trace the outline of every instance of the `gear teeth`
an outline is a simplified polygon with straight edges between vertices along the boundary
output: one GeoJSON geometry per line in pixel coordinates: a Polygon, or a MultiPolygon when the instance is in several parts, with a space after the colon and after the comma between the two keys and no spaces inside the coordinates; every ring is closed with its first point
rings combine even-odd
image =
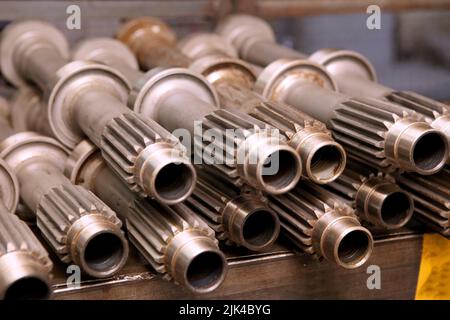
{"type": "Polygon", "coordinates": [[[209,161],[203,161],[209,166],[213,166],[221,176],[227,179],[237,186],[241,186],[249,182],[239,174],[237,166],[237,157],[239,147],[245,145],[247,140],[255,134],[260,134],[268,138],[273,137],[284,143],[286,140],[277,130],[258,120],[244,113],[236,113],[226,110],[221,109],[213,112],[204,117],[202,123],[202,137],[194,136],[195,156],[204,159],[204,154],[215,156],[211,164],[209,161]],[[214,136],[223,137],[223,139],[215,139],[214,136]],[[232,145],[228,144],[232,141],[232,145]]]}
{"type": "Polygon", "coordinates": [[[333,137],[344,146],[347,152],[374,166],[378,167],[391,171],[395,169],[386,156],[385,151],[385,144],[388,131],[397,121],[410,117],[417,118],[414,112],[409,113],[405,112],[403,108],[394,104],[381,102],[374,99],[352,99],[340,104],[335,111],[335,115],[328,125],[333,133],[333,137]]]}
{"type": "Polygon", "coordinates": [[[323,187],[333,192],[338,194],[344,201],[349,202],[353,202],[356,198],[357,193],[360,187],[367,181],[372,178],[377,177],[388,179],[392,182],[395,182],[393,178],[381,172],[374,168],[361,163],[356,161],[349,161],[345,169],[339,178],[323,187]]]}
{"type": "Polygon", "coordinates": [[[442,103],[421,95],[414,92],[404,91],[400,91],[398,92],[394,92],[386,96],[386,99],[392,102],[400,105],[416,112],[432,120],[437,118],[442,115],[449,114],[449,109],[450,107],[442,103]]]}
{"type": "Polygon", "coordinates": [[[44,270],[50,273],[53,267],[53,265],[49,257],[47,252],[28,226],[14,214],[8,212],[4,206],[1,205],[0,220],[0,257],[6,254],[13,252],[20,251],[29,253],[32,256],[44,267],[44,270]]]}
{"type": "Polygon", "coordinates": [[[103,157],[119,177],[129,186],[130,190],[134,191],[142,196],[146,196],[136,168],[136,163],[143,150],[150,145],[157,143],[162,143],[171,148],[177,148],[183,151],[183,148],[177,139],[161,126],[152,120],[146,119],[139,115],[134,113],[127,113],[113,119],[104,129],[101,140],[101,148],[103,157]]]}
{"type": "Polygon", "coordinates": [[[166,252],[170,243],[175,236],[184,232],[195,232],[209,238],[214,239],[214,243],[219,243],[214,238],[214,231],[205,223],[200,219],[183,203],[170,206],[160,204],[154,201],[149,201],[146,199],[137,199],[130,208],[127,223],[128,233],[130,240],[133,244],[156,271],[163,274],[167,280],[174,279],[170,273],[170,268],[166,263],[166,252]]]}
{"type": "Polygon", "coordinates": [[[422,176],[418,174],[410,173],[404,173],[397,176],[396,180],[399,185],[413,197],[415,206],[415,217],[429,227],[445,236],[450,236],[450,168],[448,165],[438,173],[430,176],[422,176]]]}
{"type": "Polygon", "coordinates": [[[82,187],[68,184],[64,184],[53,188],[46,194],[42,198],[39,204],[37,212],[37,224],[44,237],[53,248],[63,262],[67,263],[71,262],[73,258],[70,251],[69,234],[73,225],[83,217],[90,215],[94,215],[103,220],[108,221],[115,225],[120,229],[122,224],[114,212],[92,193],[82,187]]]}
{"type": "Polygon", "coordinates": [[[282,195],[269,197],[269,205],[279,216],[284,235],[303,251],[318,258],[322,255],[316,249],[313,243],[313,231],[318,220],[327,213],[334,212],[342,215],[356,217],[352,208],[347,205],[338,199],[331,193],[323,188],[310,183],[300,182],[297,187],[289,192],[282,195]]]}

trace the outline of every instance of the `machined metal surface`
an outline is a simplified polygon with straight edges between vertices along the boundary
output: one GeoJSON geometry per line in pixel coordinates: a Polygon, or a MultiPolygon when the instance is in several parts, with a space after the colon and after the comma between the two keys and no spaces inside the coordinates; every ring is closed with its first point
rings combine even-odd
{"type": "Polygon", "coordinates": [[[110,276],[118,272],[125,263],[128,255],[128,244],[121,229],[121,224],[114,212],[105,205],[102,201],[82,187],[75,186],[63,175],[64,163],[67,157],[67,151],[54,139],[29,132],[25,132],[12,135],[1,142],[0,147],[0,155],[15,172],[21,185],[20,196],[22,200],[35,214],[38,228],[47,242],[63,263],[74,262],[88,275],[101,278],[110,276]]]}
{"type": "Polygon", "coordinates": [[[371,233],[360,224],[352,208],[340,201],[321,186],[305,182],[301,182],[290,192],[282,195],[269,197],[269,206],[279,215],[282,228],[282,234],[289,238],[293,244],[305,252],[318,258],[322,257],[344,268],[350,269],[362,266],[368,259],[372,251],[373,241],[371,233]]]}
{"type": "Polygon", "coordinates": [[[242,61],[237,59],[217,56],[209,56],[197,60],[189,67],[195,71],[201,73],[216,89],[219,95],[222,108],[229,110],[238,110],[246,113],[257,119],[266,123],[279,130],[286,136],[290,145],[297,151],[302,161],[303,171],[303,176],[318,184],[325,184],[331,182],[340,175],[345,167],[346,155],[344,148],[334,140],[324,124],[302,112],[278,102],[266,100],[251,90],[257,78],[251,67],[242,61]]]}
{"type": "Polygon", "coordinates": [[[385,229],[398,229],[407,224],[412,217],[414,209],[414,205],[413,200],[409,194],[398,186],[393,177],[354,159],[349,159],[346,168],[340,177],[326,186],[327,190],[335,194],[335,197],[339,198],[353,207],[360,220],[375,228],[385,229]]]}
{"type": "Polygon", "coordinates": [[[191,197],[187,199],[186,204],[194,212],[198,213],[205,222],[215,231],[217,239],[221,240],[228,244],[236,244],[253,251],[262,251],[272,246],[278,236],[280,229],[279,220],[275,212],[268,207],[266,198],[259,192],[251,189],[245,190],[241,190],[223,179],[214,176],[209,172],[204,172],[206,169],[201,169],[199,173],[199,180],[195,189],[191,197]]]}
{"type": "MultiPolygon", "coordinates": [[[[281,193],[293,187],[300,177],[301,171],[300,158],[293,148],[287,144],[284,137],[265,123],[245,114],[233,111],[219,109],[217,94],[209,83],[201,76],[187,69],[177,68],[156,68],[144,74],[134,85],[130,95],[129,104],[135,111],[158,122],[165,128],[173,133],[177,131],[181,134],[188,135],[188,147],[192,148],[195,155],[194,162],[201,162],[210,161],[205,164],[216,167],[217,171],[238,185],[247,184],[259,189],[272,193],[281,193]],[[269,176],[263,169],[264,165],[271,156],[278,156],[280,170],[269,176]],[[212,149],[214,155],[210,155],[212,149]]],[[[104,47],[104,43],[93,39],[90,43],[85,42],[93,51],[95,47],[104,47]]],[[[79,51],[75,52],[73,56],[81,57],[81,53],[87,53],[83,46],[79,45],[79,51]]],[[[113,59],[107,59],[104,55],[95,57],[105,64],[113,59]]],[[[117,44],[111,44],[109,52],[113,51],[117,44]]]]}
{"type": "Polygon", "coordinates": [[[371,165],[386,171],[398,169],[415,172],[426,175],[432,174],[440,170],[446,162],[448,155],[448,143],[442,132],[433,128],[419,115],[413,111],[409,112],[397,104],[389,103],[381,100],[360,98],[351,98],[343,94],[335,92],[336,84],[327,71],[319,65],[306,60],[286,60],[280,59],[267,66],[257,79],[255,90],[266,98],[282,102],[294,107],[327,124],[328,128],[333,132],[333,137],[342,144],[347,152],[371,165]]]}
{"type": "Polygon", "coordinates": [[[81,184],[95,193],[104,201],[118,212],[120,217],[126,225],[128,236],[131,242],[150,265],[168,280],[173,280],[191,291],[198,293],[206,293],[214,290],[221,284],[225,277],[227,268],[225,258],[218,248],[214,235],[214,231],[184,204],[177,204],[171,207],[163,205],[145,198],[140,198],[125,188],[118,177],[107,166],[101,156],[100,152],[94,145],[87,141],[83,141],[73,150],[66,165],[66,174],[74,183],[81,184]]]}
{"type": "Polygon", "coordinates": [[[415,206],[414,218],[418,220],[433,230],[440,233],[445,236],[450,236],[450,179],[450,169],[447,164],[440,172],[430,176],[422,176],[410,173],[404,173],[396,176],[396,181],[403,189],[409,193],[414,200],[415,206]]]}
{"type": "Polygon", "coordinates": [[[19,196],[19,183],[15,175],[4,161],[0,159],[0,193],[1,197],[0,202],[0,300],[46,299],[50,297],[52,293],[51,282],[53,265],[47,252],[25,222],[21,221],[14,213],[17,207],[19,196]]]}
{"type": "Polygon", "coordinates": [[[157,67],[187,67],[190,62],[189,58],[176,48],[176,35],[164,22],[157,18],[144,17],[131,20],[122,26],[117,34],[117,38],[128,46],[134,53],[137,57],[140,65],[142,69],[147,70],[157,67]]]}
{"type": "Polygon", "coordinates": [[[172,204],[184,200],[190,193],[195,183],[195,174],[182,146],[177,139],[155,122],[131,111],[126,105],[130,87],[126,79],[117,71],[104,65],[81,61],[67,62],[67,42],[60,32],[49,24],[39,21],[26,21],[10,24],[3,33],[2,44],[2,69],[6,70],[5,75],[11,81],[18,84],[29,81],[39,86],[44,93],[49,95],[47,109],[49,122],[54,136],[68,148],[72,148],[86,136],[100,148],[108,164],[129,186],[132,190],[144,195],[148,195],[160,201],[172,204]],[[158,181],[175,165],[185,179],[179,179],[180,184],[173,184],[177,192],[167,194],[167,199],[158,188],[158,181]]]}
{"type": "Polygon", "coordinates": [[[231,15],[219,23],[216,31],[224,37],[234,45],[243,59],[264,66],[268,65],[279,59],[308,59],[325,67],[336,82],[340,91],[350,96],[364,98],[371,97],[388,101],[400,105],[408,112],[417,113],[434,128],[443,133],[450,142],[450,124],[449,107],[443,104],[413,92],[400,92],[377,83],[377,78],[374,68],[366,58],[357,52],[347,50],[329,49],[318,50],[310,56],[292,49],[277,44],[275,37],[270,25],[262,19],[247,15],[231,15]]]}
{"type": "Polygon", "coordinates": [[[352,96],[359,97],[372,97],[386,100],[399,105],[406,109],[419,114],[434,128],[442,132],[450,143],[450,107],[444,104],[419,94],[407,91],[398,91],[378,83],[376,74],[372,65],[365,57],[356,52],[346,50],[328,49],[323,49],[311,55],[310,59],[317,62],[326,67],[337,83],[341,91],[352,96]]]}

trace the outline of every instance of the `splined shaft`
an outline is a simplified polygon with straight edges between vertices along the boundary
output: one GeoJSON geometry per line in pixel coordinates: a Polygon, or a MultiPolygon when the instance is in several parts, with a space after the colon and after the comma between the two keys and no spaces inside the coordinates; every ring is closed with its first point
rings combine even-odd
{"type": "Polygon", "coordinates": [[[365,228],[361,226],[352,208],[340,201],[332,194],[320,186],[306,182],[301,182],[291,191],[282,195],[269,197],[269,206],[279,215],[283,234],[289,238],[301,250],[318,258],[322,257],[344,268],[351,269],[359,267],[365,263],[371,255],[373,244],[372,234],[365,228]]]}
{"type": "Polygon", "coordinates": [[[254,89],[266,98],[282,102],[294,107],[327,124],[328,128],[332,130],[333,136],[338,142],[342,144],[348,153],[359,159],[385,171],[393,171],[398,168],[407,171],[417,172],[426,175],[432,174],[440,170],[447,160],[448,154],[448,145],[445,136],[425,122],[423,117],[396,104],[374,99],[354,98],[332,91],[336,86],[329,74],[320,65],[304,60],[278,60],[267,66],[258,78],[254,89]]]}
{"type": "Polygon", "coordinates": [[[191,210],[199,215],[215,232],[218,239],[228,244],[236,244],[244,247],[250,250],[257,251],[265,250],[272,245],[277,238],[280,230],[279,220],[276,214],[267,206],[267,199],[258,192],[250,189],[242,191],[226,181],[213,175],[209,172],[202,172],[206,170],[201,168],[199,175],[199,179],[195,189],[191,197],[186,200],[186,204],[191,210]]]}
{"type": "Polygon", "coordinates": [[[53,265],[49,257],[47,252],[25,222],[21,221],[14,213],[17,206],[19,194],[19,185],[17,179],[5,162],[0,159],[0,274],[0,300],[45,299],[49,298],[52,292],[50,281],[52,277],[52,271],[53,265]]]}
{"type": "Polygon", "coordinates": [[[327,49],[319,50],[309,56],[305,54],[278,44],[271,26],[263,20],[253,16],[238,14],[229,16],[221,21],[216,30],[219,34],[233,44],[242,59],[262,66],[266,66],[279,59],[308,59],[321,65],[326,68],[336,82],[340,91],[353,97],[360,97],[365,98],[370,97],[389,101],[396,104],[409,111],[417,113],[434,128],[442,132],[450,144],[450,122],[449,107],[443,104],[413,92],[395,90],[377,83],[377,77],[374,68],[367,58],[356,52],[347,50],[327,49]]]}
{"type": "Polygon", "coordinates": [[[88,275],[100,278],[108,277],[118,272],[125,264],[128,254],[128,244],[121,229],[121,224],[114,212],[93,194],[81,187],[72,185],[62,172],[67,156],[67,152],[58,142],[51,138],[28,132],[24,132],[10,136],[0,144],[0,156],[10,165],[17,175],[21,186],[20,196],[22,200],[36,215],[37,225],[44,238],[59,257],[63,263],[75,263],[88,275]]]}
{"type": "MultiPolygon", "coordinates": [[[[359,97],[370,97],[387,100],[419,114],[434,128],[443,132],[450,144],[450,107],[442,103],[416,93],[408,91],[397,91],[378,83],[374,67],[365,57],[358,53],[353,51],[344,50],[324,49],[317,52],[311,55],[310,59],[324,66],[330,73],[336,81],[341,91],[352,96],[359,97]]],[[[447,161],[449,163],[450,157],[447,161]]]]}
{"type": "Polygon", "coordinates": [[[148,199],[140,198],[125,188],[122,182],[106,165],[97,148],[87,141],[83,141],[75,148],[66,164],[66,173],[74,183],[81,183],[95,193],[104,201],[118,212],[123,221],[126,222],[129,239],[150,265],[167,279],[173,279],[179,284],[196,293],[203,293],[215,290],[223,282],[227,269],[226,262],[224,256],[219,250],[217,241],[214,237],[214,231],[183,203],[177,204],[171,207],[163,205],[148,199]]]}
{"type": "Polygon", "coordinates": [[[361,221],[369,224],[369,226],[381,229],[397,229],[403,226],[411,219],[414,208],[413,199],[403,190],[397,185],[393,177],[385,174],[374,168],[360,162],[354,159],[349,159],[346,168],[339,178],[324,187],[338,198],[345,202],[354,208],[356,213],[361,221]]]}
{"type": "MultiPolygon", "coordinates": [[[[142,75],[134,84],[129,101],[130,106],[137,112],[160,123],[163,127],[189,142],[187,147],[193,149],[196,164],[205,163],[215,167],[217,172],[237,185],[248,184],[258,189],[271,193],[282,193],[292,188],[301,176],[301,165],[300,158],[296,151],[288,145],[286,139],[274,128],[259,120],[238,111],[224,110],[219,109],[217,94],[208,82],[201,76],[187,69],[175,68],[164,69],[156,68],[142,75]],[[265,168],[273,158],[271,168],[265,168]]],[[[117,43],[110,39],[108,47],[104,40],[93,39],[80,44],[73,55],[78,58],[86,57],[105,63],[114,59],[106,57],[107,53],[116,56],[119,49],[117,43]]],[[[130,69],[123,74],[131,74],[130,69]]]]}
{"type": "Polygon", "coordinates": [[[399,185],[413,197],[415,205],[415,209],[414,218],[415,218],[429,227],[445,236],[450,237],[450,168],[447,164],[442,171],[430,176],[422,176],[411,173],[405,173],[397,175],[396,180],[399,185]]]}
{"type": "Polygon", "coordinates": [[[255,75],[249,66],[241,60],[214,56],[209,56],[195,61],[189,68],[200,73],[215,87],[220,99],[222,107],[228,110],[238,110],[246,113],[257,119],[266,123],[282,132],[286,137],[290,145],[299,153],[302,163],[304,176],[314,182],[320,184],[326,184],[337,178],[343,171],[346,161],[346,154],[342,146],[333,140],[325,125],[302,112],[275,101],[267,101],[251,90],[255,81],[255,75]]]}
{"type": "Polygon", "coordinates": [[[143,195],[148,195],[162,202],[172,204],[184,200],[191,192],[195,183],[195,174],[185,150],[176,138],[155,122],[131,111],[126,104],[130,88],[126,79],[118,72],[108,66],[82,61],[67,63],[68,45],[63,35],[51,25],[41,21],[26,21],[10,24],[3,33],[1,48],[5,58],[2,62],[2,69],[6,71],[5,76],[12,82],[19,85],[25,82],[31,82],[37,85],[48,97],[47,113],[53,135],[67,147],[72,148],[86,136],[101,149],[104,157],[110,167],[128,184],[130,189],[143,195]],[[181,178],[177,180],[184,189],[176,198],[166,198],[159,190],[165,188],[166,177],[171,175],[175,170],[181,178]]]}

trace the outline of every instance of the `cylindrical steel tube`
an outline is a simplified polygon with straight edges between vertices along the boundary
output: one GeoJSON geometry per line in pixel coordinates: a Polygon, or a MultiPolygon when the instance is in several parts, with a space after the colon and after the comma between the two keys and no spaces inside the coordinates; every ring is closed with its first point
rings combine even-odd
{"type": "Polygon", "coordinates": [[[326,128],[324,124],[302,112],[278,102],[266,100],[251,90],[256,79],[251,67],[237,59],[209,56],[195,61],[189,68],[204,75],[210,83],[214,85],[219,95],[222,107],[226,109],[237,110],[244,112],[259,120],[264,122],[281,131],[286,137],[290,145],[299,153],[303,166],[303,175],[315,183],[324,184],[331,182],[339,176],[345,167],[346,159],[346,154],[342,146],[333,140],[330,133],[326,128]]]}
{"type": "Polygon", "coordinates": [[[32,75],[32,80],[45,82],[50,89],[47,110],[48,117],[53,134],[68,148],[72,148],[87,135],[102,151],[105,159],[110,167],[128,184],[130,189],[143,195],[148,195],[160,201],[171,204],[182,201],[190,194],[195,183],[195,175],[192,175],[193,169],[183,147],[176,138],[158,124],[128,109],[126,103],[130,87],[126,79],[118,72],[108,66],[87,62],[77,61],[61,66],[65,58],[57,49],[62,41],[67,46],[64,36],[52,26],[43,22],[29,21],[11,24],[3,33],[2,46],[10,45],[7,56],[10,60],[1,61],[14,72],[6,73],[14,80],[14,75],[26,79],[32,75]],[[158,198],[159,194],[154,185],[163,168],[175,168],[190,177],[191,187],[186,189],[186,193],[175,199],[158,198]],[[46,57],[58,55],[48,67],[46,57]],[[35,28],[41,27],[49,33],[45,34],[35,28]],[[157,156],[163,148],[162,156],[157,156]],[[39,52],[35,52],[35,48],[39,48],[39,52]]]}
{"type": "Polygon", "coordinates": [[[373,240],[371,233],[365,228],[361,226],[353,210],[321,186],[305,182],[301,182],[291,191],[283,195],[269,197],[269,206],[279,215],[283,234],[289,238],[298,247],[303,251],[317,257],[322,257],[344,268],[351,269],[360,267],[368,260],[372,252],[373,240]]]}
{"type": "Polygon", "coordinates": [[[218,248],[213,231],[184,204],[177,204],[171,207],[165,206],[146,199],[138,199],[135,194],[126,189],[121,181],[105,164],[97,148],[87,141],[83,141],[73,150],[66,165],[66,175],[75,183],[80,183],[92,191],[119,213],[120,218],[126,223],[129,238],[146,260],[157,271],[169,279],[173,279],[178,283],[196,293],[203,293],[212,291],[218,287],[224,279],[227,270],[225,258],[218,248]]]}
{"type": "Polygon", "coordinates": [[[81,187],[72,185],[62,172],[67,155],[67,151],[53,139],[33,133],[26,132],[12,135],[0,143],[0,155],[12,168],[16,173],[22,187],[20,193],[21,199],[36,215],[37,225],[43,236],[62,261],[68,263],[73,261],[88,275],[101,278],[110,276],[118,272],[125,264],[128,254],[128,244],[121,229],[121,224],[114,212],[93,194],[81,187]]]}
{"type": "Polygon", "coordinates": [[[228,16],[219,22],[216,31],[237,49],[241,58],[252,63],[262,66],[265,66],[280,58],[289,59],[305,59],[307,56],[297,51],[277,44],[274,32],[269,24],[262,19],[248,15],[242,14],[235,14],[228,16]]]}
{"type": "Polygon", "coordinates": [[[46,251],[29,227],[14,214],[17,206],[19,195],[19,183],[12,171],[3,160],[0,160],[0,263],[0,299],[10,300],[35,299],[46,299],[50,297],[52,292],[50,281],[52,277],[51,273],[53,265],[46,251]]]}
{"type": "Polygon", "coordinates": [[[176,36],[166,24],[157,18],[144,17],[131,20],[122,26],[117,35],[118,39],[126,44],[134,53],[137,57],[140,65],[143,70],[149,70],[156,67],[187,67],[190,62],[189,58],[176,48],[176,36]]]}
{"type": "Polygon", "coordinates": [[[430,176],[421,176],[417,174],[409,173],[400,174],[396,176],[396,181],[405,191],[409,193],[414,200],[415,207],[414,218],[425,224],[433,230],[440,233],[445,236],[450,236],[450,168],[447,164],[442,171],[430,176]]]}
{"type": "Polygon", "coordinates": [[[383,229],[397,229],[408,223],[412,216],[414,208],[413,200],[408,193],[401,189],[395,182],[394,178],[354,159],[350,159],[344,171],[340,177],[331,183],[324,187],[338,198],[353,207],[360,220],[376,228],[383,229]]]}
{"type": "Polygon", "coordinates": [[[278,216],[267,206],[267,200],[259,192],[251,190],[241,192],[241,190],[235,186],[203,169],[199,171],[199,180],[195,189],[191,197],[186,200],[186,204],[191,210],[199,215],[216,233],[217,238],[229,244],[235,244],[245,247],[250,250],[257,251],[264,250],[271,246],[277,238],[280,229],[278,216]]]}
{"type": "MultiPolygon", "coordinates": [[[[165,69],[157,68],[146,73],[139,81],[134,84],[129,101],[134,110],[157,121],[167,129],[173,131],[183,129],[189,136],[188,147],[192,147],[196,156],[196,161],[202,162],[207,161],[228,178],[239,184],[246,183],[271,193],[281,193],[293,187],[301,175],[301,165],[294,149],[287,145],[284,137],[264,123],[247,115],[219,109],[216,105],[218,101],[216,93],[204,78],[186,69],[176,68],[165,69]],[[273,174],[261,169],[271,155],[278,156],[280,171],[273,174]],[[210,150],[214,151],[214,156],[210,157],[210,150]],[[251,163],[246,162],[250,158],[251,163]]],[[[93,39],[79,45],[74,55],[80,59],[84,54],[104,63],[114,60],[106,57],[107,52],[114,52],[118,46],[113,40],[109,41],[109,45],[104,41],[93,39]]]]}
{"type": "Polygon", "coordinates": [[[348,153],[372,165],[385,170],[390,170],[397,168],[426,175],[439,171],[446,162],[448,155],[448,144],[446,138],[440,131],[433,128],[414,112],[410,112],[395,104],[373,99],[354,99],[330,90],[336,87],[329,74],[320,66],[314,63],[303,60],[278,60],[266,67],[257,80],[255,90],[260,93],[266,98],[284,102],[326,123],[333,133],[333,137],[342,144],[348,153]]]}

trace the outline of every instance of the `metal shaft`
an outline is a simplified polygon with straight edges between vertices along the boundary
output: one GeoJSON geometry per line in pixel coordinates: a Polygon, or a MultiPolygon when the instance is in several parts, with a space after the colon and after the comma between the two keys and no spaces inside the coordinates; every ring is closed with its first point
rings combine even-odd
{"type": "Polygon", "coordinates": [[[98,149],[87,141],[83,141],[73,150],[66,165],[66,175],[75,183],[80,183],[95,193],[104,201],[117,211],[122,220],[126,222],[129,239],[150,265],[167,279],[173,279],[179,284],[196,293],[203,293],[215,290],[223,281],[227,270],[225,258],[218,248],[213,231],[184,204],[178,204],[171,207],[162,205],[150,200],[137,198],[135,194],[126,189],[121,181],[105,164],[98,149]]]}
{"type": "Polygon", "coordinates": [[[14,53],[9,61],[2,61],[11,71],[5,75],[13,79],[16,74],[23,79],[30,79],[34,81],[45,82],[50,90],[47,109],[50,125],[54,135],[68,148],[72,148],[86,136],[100,148],[107,163],[128,185],[130,189],[143,195],[148,195],[162,202],[172,204],[184,200],[191,192],[195,183],[195,173],[183,147],[176,138],[155,122],[131,111],[126,104],[130,88],[126,79],[117,71],[104,65],[80,61],[65,64],[64,56],[57,49],[61,42],[66,43],[62,47],[67,48],[67,43],[63,35],[52,26],[43,22],[27,21],[9,25],[2,39],[2,47],[9,46],[14,53]],[[155,189],[155,182],[174,168],[184,174],[180,184],[190,183],[190,187],[185,189],[186,194],[179,194],[178,198],[161,198],[159,191],[155,189]],[[48,57],[52,57],[55,61],[46,66],[48,57]],[[40,27],[47,33],[39,33],[40,27]],[[27,37],[36,33],[35,37],[27,37]],[[52,56],[59,55],[59,59],[52,56]]]}
{"type": "Polygon", "coordinates": [[[130,21],[122,26],[117,35],[118,39],[128,45],[137,57],[140,65],[143,70],[149,70],[156,67],[188,67],[191,60],[176,48],[176,36],[168,26],[157,18],[149,18],[138,18],[130,21]]]}
{"type": "Polygon", "coordinates": [[[12,100],[11,105],[12,105],[11,112],[11,124],[13,129],[18,132],[29,131],[37,132],[47,136],[53,136],[46,110],[45,102],[42,96],[36,91],[29,88],[23,88],[18,90],[12,100]]]}
{"type": "MultiPolygon", "coordinates": [[[[134,110],[158,122],[169,131],[187,134],[188,145],[196,156],[196,162],[202,163],[207,161],[226,177],[239,185],[245,183],[262,190],[273,193],[281,193],[293,187],[301,175],[301,164],[299,158],[294,149],[287,145],[285,138],[266,124],[250,116],[232,111],[221,110],[217,107],[218,99],[216,93],[204,78],[186,69],[176,68],[163,69],[158,67],[148,72],[138,81],[134,84],[129,101],[134,110]],[[261,169],[271,155],[278,156],[280,170],[271,174],[271,177],[263,178],[268,172],[261,169]],[[212,149],[214,156],[209,156],[212,149]]],[[[121,50],[116,42],[110,40],[107,46],[104,41],[93,39],[79,45],[74,55],[80,59],[84,54],[104,63],[114,60],[106,57],[107,53],[116,54],[121,50]]]]}
{"type": "Polygon", "coordinates": [[[0,160],[0,189],[1,193],[0,206],[0,299],[10,300],[37,299],[46,299],[50,297],[52,292],[51,285],[52,272],[53,265],[46,251],[29,227],[14,214],[17,206],[19,194],[19,183],[12,171],[3,160],[0,160]]]}
{"type": "Polygon", "coordinates": [[[229,244],[235,244],[245,247],[250,250],[257,251],[265,250],[272,245],[277,238],[280,229],[278,216],[267,206],[267,201],[259,192],[251,190],[243,191],[225,180],[213,175],[203,169],[199,173],[199,180],[195,189],[191,197],[187,199],[186,204],[191,210],[199,215],[215,232],[218,239],[229,244]]]}
{"type": "Polygon", "coordinates": [[[324,187],[338,198],[353,207],[360,220],[376,228],[385,229],[397,229],[403,227],[411,219],[414,208],[413,200],[408,193],[401,189],[395,182],[394,178],[354,159],[350,159],[344,171],[340,177],[331,183],[324,187]]]}
{"type": "Polygon", "coordinates": [[[286,47],[277,44],[275,35],[270,25],[262,19],[248,15],[242,14],[235,14],[228,16],[218,23],[216,32],[234,46],[242,59],[263,67],[281,58],[288,59],[306,59],[307,55],[286,47]]]}
{"type": "Polygon", "coordinates": [[[448,154],[448,144],[446,138],[440,131],[433,128],[414,112],[409,112],[400,106],[395,104],[373,99],[355,99],[332,91],[335,87],[335,83],[327,72],[320,65],[304,60],[278,60],[265,68],[258,78],[254,89],[268,99],[273,99],[287,104],[298,109],[327,124],[328,128],[332,130],[334,138],[343,145],[348,153],[378,168],[385,170],[391,170],[398,168],[423,174],[432,174],[440,170],[447,160],[448,154]]]}
{"type": "Polygon", "coordinates": [[[352,51],[344,50],[328,50],[320,50],[312,55],[310,59],[319,63],[325,67],[335,79],[341,91],[352,96],[359,97],[372,97],[389,101],[399,105],[406,109],[417,113],[424,117],[427,122],[434,128],[445,134],[448,142],[450,142],[450,107],[444,104],[413,92],[405,91],[398,91],[378,83],[374,68],[368,60],[360,54],[352,51]]]}
{"type": "Polygon", "coordinates": [[[128,254],[128,245],[121,229],[121,223],[112,210],[93,194],[81,187],[72,185],[62,172],[67,153],[63,147],[53,139],[33,133],[26,132],[13,135],[1,142],[0,149],[0,156],[10,165],[17,175],[21,186],[20,196],[23,202],[35,213],[38,227],[44,238],[63,262],[68,263],[72,262],[76,264],[88,275],[101,278],[110,276],[118,272],[125,264],[128,254]]]}
{"type": "Polygon", "coordinates": [[[219,95],[222,107],[228,110],[238,110],[246,113],[257,119],[266,123],[282,132],[292,147],[299,153],[303,167],[303,176],[316,183],[323,184],[331,182],[341,174],[345,166],[346,155],[342,146],[333,140],[325,125],[304,113],[291,107],[275,101],[268,101],[252,91],[253,86],[256,79],[251,67],[238,59],[209,56],[197,60],[189,67],[195,71],[201,73],[216,89],[219,95]]]}
{"type": "Polygon", "coordinates": [[[368,230],[361,226],[353,210],[347,205],[340,201],[331,193],[320,186],[302,181],[291,191],[283,195],[269,197],[269,206],[279,215],[283,234],[287,236],[298,247],[303,251],[317,257],[322,257],[344,268],[351,269],[359,267],[365,263],[371,255],[373,244],[372,236],[368,230]]]}
{"type": "Polygon", "coordinates": [[[396,180],[399,185],[413,197],[415,206],[414,218],[415,218],[429,227],[445,236],[450,236],[450,175],[450,168],[447,164],[442,171],[430,176],[422,176],[410,173],[404,173],[396,176],[396,180]]]}
{"type": "Polygon", "coordinates": [[[276,43],[276,38],[269,24],[259,18],[247,15],[238,15],[228,16],[219,24],[216,31],[235,46],[244,60],[266,66],[278,59],[307,59],[320,64],[326,68],[336,81],[340,91],[353,97],[371,97],[389,101],[402,106],[405,109],[419,114],[434,128],[442,132],[450,144],[450,124],[449,107],[443,104],[413,92],[398,91],[378,83],[374,68],[366,58],[357,52],[347,50],[323,49],[314,53],[309,57],[305,54],[282,46],[276,43]]]}
{"type": "MultiPolygon", "coordinates": [[[[218,56],[232,58],[238,58],[238,53],[234,47],[224,38],[215,33],[201,32],[197,32],[189,35],[178,42],[177,47],[187,56],[193,61],[210,56],[218,56]]],[[[248,65],[257,76],[262,71],[262,68],[256,64],[248,63],[248,65]]]]}

